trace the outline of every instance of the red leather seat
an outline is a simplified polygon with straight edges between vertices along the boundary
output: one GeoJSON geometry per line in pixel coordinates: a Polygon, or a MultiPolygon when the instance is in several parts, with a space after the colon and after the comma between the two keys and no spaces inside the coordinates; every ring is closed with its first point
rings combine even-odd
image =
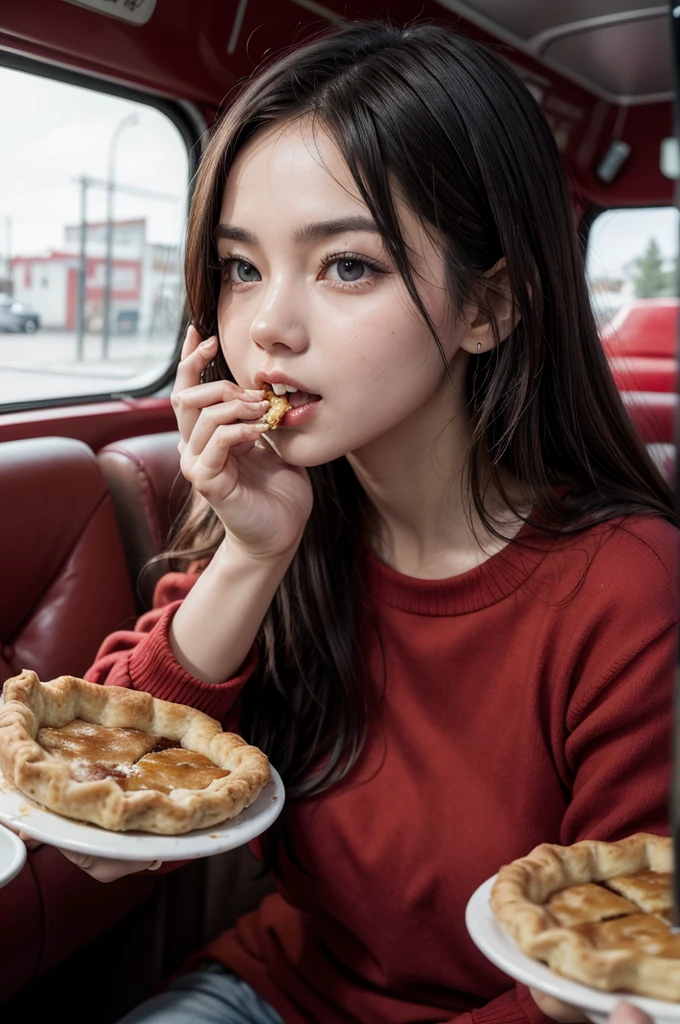
{"type": "MultiPolygon", "coordinates": [[[[82,674],[93,660],[101,640],[112,631],[134,621],[134,604],[123,550],[108,489],[94,454],[84,443],[67,438],[49,437],[0,443],[0,563],[3,567],[3,586],[0,592],[0,682],[24,668],[34,669],[45,680],[60,674],[82,674]]],[[[50,970],[150,901],[159,880],[149,877],[129,877],[106,887],[96,882],[46,845],[29,854],[27,864],[15,880],[0,890],[0,1003],[21,991],[32,979],[50,970]]],[[[0,1019],[9,1023],[12,1016],[9,1002],[0,1007],[0,1019]]]]}
{"type": "Polygon", "coordinates": [[[164,546],[169,530],[189,495],[189,485],[180,473],[178,448],[179,432],[174,431],[122,439],[103,447],[98,453],[99,463],[109,486],[126,553],[131,580],[137,599],[137,610],[141,612],[150,608],[156,582],[165,569],[162,564],[144,568],[149,558],[160,553],[164,546]]]}

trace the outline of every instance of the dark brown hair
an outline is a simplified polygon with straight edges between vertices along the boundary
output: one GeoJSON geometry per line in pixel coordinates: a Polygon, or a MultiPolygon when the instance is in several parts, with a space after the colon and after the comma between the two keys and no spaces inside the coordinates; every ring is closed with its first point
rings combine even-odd
{"type": "MultiPolygon", "coordinates": [[[[475,294],[482,275],[505,255],[511,290],[521,319],[504,343],[470,360],[468,395],[473,433],[465,471],[470,499],[487,531],[500,533],[483,500],[489,474],[510,508],[521,515],[504,486],[501,469],[510,470],[544,528],[564,534],[627,514],[653,514],[675,521],[670,492],[631,425],[608,370],[594,322],[560,156],[541,109],[510,67],[489,49],[440,25],[419,22],[404,27],[369,21],[335,31],[285,55],[248,84],[215,127],[198,172],[188,227],[186,286],[191,317],[205,337],[217,333],[216,311],[220,285],[213,235],[229,170],[235,155],[261,128],[306,116],[335,139],[416,307],[440,343],[419,296],[393,202],[394,188],[429,231],[443,241],[443,255],[454,309],[475,294]]],[[[315,504],[300,547],[259,631],[260,665],[257,677],[243,692],[243,732],[266,751],[283,776],[290,802],[318,794],[345,776],[360,754],[370,713],[369,686],[363,677],[359,641],[370,620],[362,589],[360,560],[370,509],[346,458],[310,470],[315,504]]],[[[172,538],[170,556],[187,560],[213,552],[221,537],[220,524],[198,495],[172,538]]],[[[220,353],[211,373],[233,379],[220,353]]]]}

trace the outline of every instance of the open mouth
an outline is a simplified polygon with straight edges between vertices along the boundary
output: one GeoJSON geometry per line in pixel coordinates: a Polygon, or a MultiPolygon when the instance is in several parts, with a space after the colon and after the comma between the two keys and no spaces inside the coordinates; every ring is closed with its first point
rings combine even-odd
{"type": "Polygon", "coordinates": [[[303,418],[304,414],[297,411],[320,401],[321,396],[296,389],[290,385],[268,383],[264,385],[265,398],[269,403],[269,409],[262,418],[263,422],[272,430],[276,429],[280,424],[286,426],[284,419],[293,425],[294,422],[303,418]]]}
{"type": "Polygon", "coordinates": [[[286,396],[291,408],[295,409],[307,404],[319,401],[321,396],[301,391],[297,391],[293,393],[290,393],[286,396]]]}

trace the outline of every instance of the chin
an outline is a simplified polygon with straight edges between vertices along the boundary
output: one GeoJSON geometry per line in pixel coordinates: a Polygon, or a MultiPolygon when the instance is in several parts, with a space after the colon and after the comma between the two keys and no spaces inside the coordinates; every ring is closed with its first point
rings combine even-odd
{"type": "Polygon", "coordinates": [[[282,430],[276,432],[271,439],[284,460],[290,465],[306,468],[311,468],[323,465],[348,454],[350,449],[337,444],[331,446],[310,437],[294,436],[290,433],[282,430]]]}

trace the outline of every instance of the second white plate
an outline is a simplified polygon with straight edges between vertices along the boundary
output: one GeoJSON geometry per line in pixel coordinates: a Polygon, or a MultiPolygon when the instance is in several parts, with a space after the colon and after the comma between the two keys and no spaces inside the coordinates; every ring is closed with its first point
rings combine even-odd
{"type": "Polygon", "coordinates": [[[58,815],[36,804],[23,794],[10,788],[0,773],[0,821],[24,832],[29,836],[46,844],[77,852],[121,860],[159,860],[164,861],[197,859],[217,854],[244,845],[265,832],[281,813],[285,799],[284,787],[278,772],[272,767],[272,777],[252,805],[233,818],[213,827],[175,836],[166,836],[137,832],[114,832],[58,815]]]}
{"type": "Polygon", "coordinates": [[[9,883],[21,870],[26,860],[26,848],[24,844],[15,834],[0,825],[0,888],[9,883]]]}
{"type": "Polygon", "coordinates": [[[622,1000],[637,1006],[652,1017],[659,1024],[680,1024],[680,1005],[625,993],[608,993],[558,976],[545,965],[525,955],[511,938],[503,932],[489,905],[490,891],[497,876],[493,876],[482,884],[471,897],[466,908],[466,927],[473,941],[483,954],[502,971],[516,980],[574,1006],[578,1006],[590,1020],[603,1024],[616,1003],[622,1000]]]}

